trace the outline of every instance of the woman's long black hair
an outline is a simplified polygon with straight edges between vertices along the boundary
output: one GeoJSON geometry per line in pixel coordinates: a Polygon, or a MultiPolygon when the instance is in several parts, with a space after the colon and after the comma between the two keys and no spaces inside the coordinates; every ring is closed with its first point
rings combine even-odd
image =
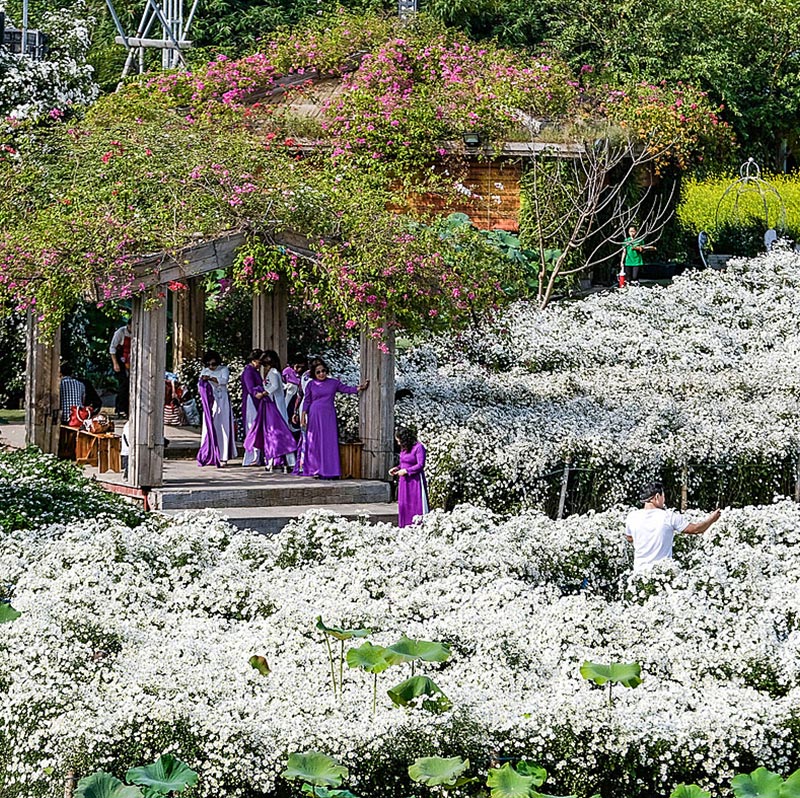
{"type": "Polygon", "coordinates": [[[417,442],[417,433],[415,429],[408,427],[401,427],[397,429],[396,437],[402,450],[407,452],[410,451],[417,442]]]}

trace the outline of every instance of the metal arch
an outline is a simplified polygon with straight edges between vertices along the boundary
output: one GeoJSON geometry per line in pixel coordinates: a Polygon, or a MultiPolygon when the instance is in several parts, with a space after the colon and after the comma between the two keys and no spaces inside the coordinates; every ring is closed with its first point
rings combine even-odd
{"type": "Polygon", "coordinates": [[[776,188],[761,177],[761,169],[755,160],[751,157],[739,167],[739,178],[731,183],[723,193],[718,202],[715,213],[714,227],[718,230],[720,210],[729,194],[733,196],[733,205],[734,215],[739,216],[739,199],[746,195],[758,194],[763,211],[765,230],[773,227],[779,231],[784,231],[786,227],[786,209],[784,201],[776,188]],[[770,197],[776,198],[778,202],[778,217],[775,225],[770,225],[770,210],[768,201],[770,197]]]}

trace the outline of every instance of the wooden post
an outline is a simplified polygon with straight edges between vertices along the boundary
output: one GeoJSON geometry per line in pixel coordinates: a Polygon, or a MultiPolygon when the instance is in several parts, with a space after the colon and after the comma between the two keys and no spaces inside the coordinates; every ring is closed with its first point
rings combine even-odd
{"type": "Polygon", "coordinates": [[[798,452],[796,461],[795,466],[795,488],[794,497],[796,502],[800,503],[800,452],[798,452]]]}
{"type": "Polygon", "coordinates": [[[287,363],[288,352],[287,311],[288,299],[285,284],[278,282],[271,292],[254,294],[253,298],[252,325],[252,348],[272,349],[277,352],[283,365],[287,363]]]}
{"type": "Polygon", "coordinates": [[[27,359],[25,405],[25,444],[38,446],[44,453],[58,453],[60,425],[59,367],[60,355],[60,327],[54,331],[52,342],[41,342],[39,338],[39,326],[34,313],[29,310],[27,330],[27,359]]]}
{"type": "Polygon", "coordinates": [[[177,370],[184,361],[202,357],[204,333],[205,311],[205,291],[202,279],[198,278],[192,278],[187,281],[189,288],[173,292],[173,371],[177,370]]]}
{"type": "Polygon", "coordinates": [[[381,352],[378,342],[362,332],[360,341],[361,379],[370,381],[369,388],[360,394],[359,435],[364,444],[362,460],[362,478],[386,480],[394,459],[394,405],[395,383],[395,348],[394,331],[389,331],[385,342],[389,352],[381,352]]]}
{"type": "Polygon", "coordinates": [[[166,298],[159,298],[159,289],[155,287],[142,294],[135,295],[132,304],[132,323],[130,390],[130,444],[129,483],[135,487],[148,488],[163,485],[163,446],[164,378],[166,359],[166,298]]]}
{"type": "Polygon", "coordinates": [[[685,512],[688,506],[688,464],[684,464],[682,468],[681,477],[681,512],[685,512]]]}
{"type": "Polygon", "coordinates": [[[564,516],[569,479],[571,465],[571,461],[567,460],[565,463],[561,481],[561,486],[558,509],[557,518],[561,520],[564,516]]]}

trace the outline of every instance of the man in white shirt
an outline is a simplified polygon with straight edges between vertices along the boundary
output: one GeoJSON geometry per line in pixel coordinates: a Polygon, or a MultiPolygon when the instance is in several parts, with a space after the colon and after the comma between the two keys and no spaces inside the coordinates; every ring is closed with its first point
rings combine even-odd
{"type": "Polygon", "coordinates": [[[674,510],[665,509],[664,485],[657,481],[646,486],[639,496],[644,504],[643,508],[632,511],[627,517],[625,538],[634,545],[634,572],[640,572],[660,560],[672,558],[672,546],[675,533],[692,534],[703,534],[720,516],[720,509],[716,510],[699,523],[690,523],[674,510]]]}
{"type": "Polygon", "coordinates": [[[115,405],[115,411],[118,418],[126,418],[129,411],[129,372],[131,356],[131,325],[128,321],[125,325],[116,330],[110,342],[109,351],[113,368],[118,380],[118,390],[115,405]]]}

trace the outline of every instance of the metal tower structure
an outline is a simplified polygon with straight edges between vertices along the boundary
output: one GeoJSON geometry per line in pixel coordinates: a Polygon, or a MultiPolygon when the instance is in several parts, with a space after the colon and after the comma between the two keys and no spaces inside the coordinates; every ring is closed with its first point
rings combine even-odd
{"type": "Polygon", "coordinates": [[[191,5],[186,15],[183,0],[147,0],[135,33],[131,35],[126,32],[114,6],[114,0],[105,0],[119,35],[115,38],[115,42],[126,47],[128,53],[121,77],[122,81],[129,73],[136,62],[139,75],[146,70],[145,52],[148,48],[161,50],[162,69],[187,68],[183,53],[193,45],[188,36],[199,0],[191,0],[191,5]]]}

